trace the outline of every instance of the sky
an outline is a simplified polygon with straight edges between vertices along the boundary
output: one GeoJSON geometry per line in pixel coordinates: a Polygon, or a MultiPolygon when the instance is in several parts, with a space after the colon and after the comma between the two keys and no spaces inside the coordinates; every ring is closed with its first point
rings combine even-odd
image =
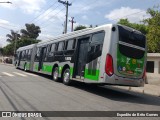
{"type": "MultiPolygon", "coordinates": [[[[13,3],[12,4],[2,3],[0,3],[0,47],[3,47],[8,44],[6,41],[6,34],[10,34],[10,30],[13,30],[20,33],[20,30],[25,28],[25,24],[28,23],[30,24],[33,23],[41,28],[41,32],[38,38],[44,41],[49,40],[63,33],[64,27],[64,23],[65,19],[66,9],[64,5],[58,2],[58,0],[0,0],[0,2],[5,2],[9,1],[13,3]]],[[[160,4],[160,0],[67,0],[73,5],[69,6],[68,21],[73,17],[74,17],[74,21],[76,21],[76,23],[74,23],[74,27],[81,25],[89,26],[92,24],[93,26],[97,25],[99,26],[104,24],[117,23],[118,20],[122,18],[126,18],[131,22],[135,23],[139,23],[144,19],[149,17],[149,16],[146,12],[148,8],[153,8],[153,6],[160,4]]],[[[69,21],[67,31],[71,33],[71,24],[69,21]]]]}

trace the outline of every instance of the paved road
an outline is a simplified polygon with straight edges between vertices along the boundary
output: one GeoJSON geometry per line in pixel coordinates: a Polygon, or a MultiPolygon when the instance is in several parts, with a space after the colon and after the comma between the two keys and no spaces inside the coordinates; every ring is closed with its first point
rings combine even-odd
{"type": "MultiPolygon", "coordinates": [[[[59,82],[55,82],[51,80],[49,76],[44,76],[32,73],[28,73],[21,71],[23,70],[18,70],[11,66],[1,65],[0,63],[0,111],[149,111],[160,111],[160,98],[152,96],[136,93],[123,91],[121,90],[106,86],[107,87],[98,87],[84,84],[76,82],[71,86],[66,86],[59,82]]],[[[120,118],[45,118],[41,119],[56,119],[61,120],[65,119],[70,120],[80,119],[85,120],[95,120],[99,119],[112,120],[119,120],[120,118]]],[[[150,120],[151,118],[129,118],[129,120],[136,119],[142,120],[143,119],[150,120]]],[[[128,118],[121,118],[122,119],[128,120],[128,118]]],[[[160,118],[152,118],[153,119],[157,120],[160,118]]],[[[22,118],[20,119],[24,120],[27,118],[22,118]]],[[[34,120],[37,118],[32,118],[34,120]]]]}

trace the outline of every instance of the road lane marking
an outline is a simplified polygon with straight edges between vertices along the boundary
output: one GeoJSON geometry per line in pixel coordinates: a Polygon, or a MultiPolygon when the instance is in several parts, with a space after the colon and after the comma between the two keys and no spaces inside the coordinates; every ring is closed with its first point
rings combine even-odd
{"type": "Polygon", "coordinates": [[[26,75],[16,72],[14,72],[12,73],[16,74],[20,76],[27,77],[26,75]]]}
{"type": "Polygon", "coordinates": [[[23,73],[25,74],[37,77],[39,76],[34,74],[28,73],[23,73]]]}
{"type": "Polygon", "coordinates": [[[15,76],[11,74],[6,72],[1,72],[4,74],[8,76],[12,77],[15,76]]]}

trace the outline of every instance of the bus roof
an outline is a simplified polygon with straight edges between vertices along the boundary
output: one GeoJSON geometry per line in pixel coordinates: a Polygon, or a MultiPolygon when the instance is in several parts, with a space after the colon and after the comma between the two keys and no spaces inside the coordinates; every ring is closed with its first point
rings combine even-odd
{"type": "Polygon", "coordinates": [[[76,31],[61,35],[58,36],[53,38],[52,40],[43,41],[38,43],[29,45],[27,46],[21,47],[18,49],[16,50],[19,51],[30,49],[34,47],[35,45],[39,46],[49,44],[55,41],[59,41],[61,39],[65,39],[63,38],[69,39],[71,37],[75,37],[87,34],[98,31],[98,30],[102,30],[106,28],[106,27],[110,27],[114,25],[115,24],[104,24],[106,25],[102,25],[94,28],[88,28],[81,30],[76,31]]]}
{"type": "Polygon", "coordinates": [[[61,40],[65,38],[68,39],[69,39],[73,37],[76,37],[87,34],[98,31],[103,30],[107,27],[110,27],[114,25],[112,24],[107,24],[97,27],[93,28],[89,28],[81,30],[76,31],[69,33],[61,35],[58,36],[53,38],[52,40],[39,42],[37,45],[38,46],[49,44],[54,42],[55,41],[59,42],[57,41],[61,40]]]}
{"type": "Polygon", "coordinates": [[[36,44],[32,44],[27,46],[21,47],[18,49],[16,50],[19,51],[25,50],[33,48],[36,44]]]}

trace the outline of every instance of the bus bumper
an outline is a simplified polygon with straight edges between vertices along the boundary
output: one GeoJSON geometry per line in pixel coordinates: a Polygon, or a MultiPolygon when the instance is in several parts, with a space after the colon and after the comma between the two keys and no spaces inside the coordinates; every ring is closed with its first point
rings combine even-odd
{"type": "Polygon", "coordinates": [[[124,86],[129,86],[140,87],[144,86],[144,79],[140,78],[130,78],[120,77],[115,75],[109,76],[106,74],[104,76],[105,83],[117,85],[124,86]]]}

